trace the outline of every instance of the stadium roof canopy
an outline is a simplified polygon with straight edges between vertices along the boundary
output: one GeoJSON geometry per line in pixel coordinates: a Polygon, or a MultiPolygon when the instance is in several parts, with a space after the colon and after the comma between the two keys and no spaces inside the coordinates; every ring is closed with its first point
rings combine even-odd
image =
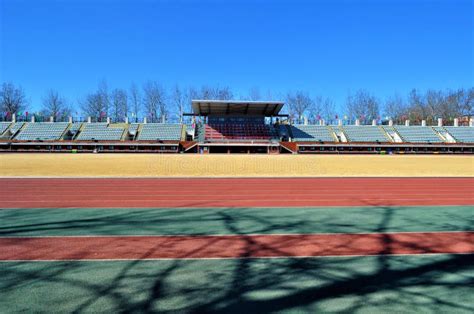
{"type": "Polygon", "coordinates": [[[220,115],[237,115],[260,116],[278,116],[284,104],[283,102],[275,101],[245,101],[223,100],[192,100],[192,107],[194,114],[199,116],[220,115]]]}

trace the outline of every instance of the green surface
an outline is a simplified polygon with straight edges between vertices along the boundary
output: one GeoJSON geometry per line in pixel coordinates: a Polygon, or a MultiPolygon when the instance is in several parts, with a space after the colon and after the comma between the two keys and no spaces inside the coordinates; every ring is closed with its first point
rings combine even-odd
{"type": "MultiPolygon", "coordinates": [[[[474,254],[468,255],[441,255],[305,258],[194,260],[38,262],[0,262],[0,313],[32,312],[194,312],[251,313],[274,312],[294,312],[431,313],[473,313],[474,306],[474,254]]],[[[0,236],[123,235],[223,234],[322,233],[429,231],[474,231],[474,206],[421,206],[417,207],[377,207],[188,209],[0,209],[0,236]]]]}
{"type": "Polygon", "coordinates": [[[372,257],[284,259],[195,260],[86,262],[7,262],[0,263],[0,312],[117,312],[121,311],[152,312],[180,311],[185,312],[258,313],[273,311],[290,312],[317,312],[410,313],[472,313],[474,309],[474,255],[441,255],[437,256],[372,257]]]}
{"type": "Polygon", "coordinates": [[[198,209],[26,209],[0,209],[0,236],[31,235],[37,236],[52,235],[157,235],[196,234],[239,234],[260,233],[264,234],[287,233],[340,233],[373,232],[432,231],[473,231],[474,221],[474,206],[446,206],[436,207],[372,207],[284,208],[198,209]]]}

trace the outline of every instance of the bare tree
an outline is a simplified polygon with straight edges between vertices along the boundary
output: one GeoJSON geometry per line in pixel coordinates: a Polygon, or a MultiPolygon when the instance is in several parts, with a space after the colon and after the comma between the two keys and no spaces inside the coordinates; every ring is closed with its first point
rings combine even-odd
{"type": "Polygon", "coordinates": [[[106,80],[104,79],[99,83],[97,92],[100,97],[101,97],[101,101],[104,105],[104,110],[103,108],[104,114],[107,118],[108,117],[110,113],[110,105],[111,103],[106,80]]]}
{"type": "Polygon", "coordinates": [[[116,89],[112,91],[112,116],[115,122],[126,120],[125,119],[125,117],[128,117],[128,99],[127,92],[123,89],[116,89]]]}
{"type": "Polygon", "coordinates": [[[222,88],[217,88],[216,91],[217,99],[222,100],[230,100],[234,98],[233,93],[229,87],[224,87],[222,88]]]}
{"type": "Polygon", "coordinates": [[[448,91],[446,97],[445,95],[445,100],[446,104],[449,109],[449,113],[450,117],[469,116],[474,116],[474,88],[470,88],[468,89],[460,89],[452,91],[448,91]]]}
{"type": "Polygon", "coordinates": [[[457,105],[453,106],[449,106],[446,100],[445,94],[441,91],[433,90],[428,90],[424,96],[425,100],[425,109],[426,115],[425,119],[427,120],[429,124],[433,123],[438,116],[444,119],[448,119],[451,115],[457,111],[457,105]]]}
{"type": "Polygon", "coordinates": [[[178,118],[180,123],[182,123],[183,119],[183,115],[185,111],[189,109],[190,103],[190,96],[192,92],[190,90],[182,89],[177,85],[176,84],[172,91],[171,99],[174,106],[176,110],[178,118]]]}
{"type": "MultiPolygon", "coordinates": [[[[265,97],[265,99],[270,101],[273,100],[274,100],[275,96],[273,92],[272,91],[268,89],[266,92],[265,97]]],[[[277,99],[279,100],[283,99],[281,98],[277,99]]]]}
{"type": "Polygon", "coordinates": [[[335,104],[333,100],[329,98],[325,98],[323,102],[322,103],[322,118],[328,122],[335,118],[336,113],[336,109],[335,104]]]}
{"type": "Polygon", "coordinates": [[[147,113],[151,118],[152,121],[166,121],[168,114],[168,110],[166,102],[166,95],[164,90],[162,86],[155,81],[149,81],[143,86],[144,96],[144,103],[147,113]]]}
{"type": "Polygon", "coordinates": [[[416,122],[422,120],[426,120],[428,124],[435,124],[437,118],[441,118],[445,121],[451,121],[456,117],[472,114],[472,108],[474,100],[474,93],[472,87],[470,91],[462,89],[443,91],[430,89],[423,93],[413,88],[408,94],[408,101],[406,102],[398,95],[391,97],[385,102],[384,113],[398,123],[402,123],[406,118],[416,122]]]}
{"type": "Polygon", "coordinates": [[[138,121],[138,117],[140,113],[141,109],[141,97],[140,92],[137,86],[133,83],[131,84],[129,96],[131,111],[132,116],[135,120],[136,123],[138,121]]]}
{"type": "Polygon", "coordinates": [[[286,99],[288,106],[291,121],[296,119],[300,124],[303,120],[303,117],[307,110],[311,107],[313,102],[307,92],[299,91],[294,92],[296,93],[288,93],[286,99]]]}
{"type": "Polygon", "coordinates": [[[54,121],[61,121],[66,119],[71,113],[71,109],[67,102],[67,101],[64,97],[60,96],[58,92],[52,89],[47,92],[48,93],[44,96],[43,101],[42,112],[44,116],[49,117],[53,117],[54,121]]]}
{"type": "Polygon", "coordinates": [[[9,83],[3,83],[0,93],[0,108],[2,112],[6,112],[8,115],[17,114],[21,111],[25,109],[27,104],[25,93],[21,87],[15,87],[12,83],[8,82],[9,83]]]}
{"type": "Polygon", "coordinates": [[[408,111],[408,117],[410,120],[419,121],[427,118],[427,109],[425,105],[423,96],[418,90],[414,89],[413,89],[409,92],[408,99],[409,108],[408,111]]]}
{"type": "Polygon", "coordinates": [[[196,98],[207,100],[215,99],[220,100],[230,100],[234,97],[233,93],[229,87],[213,87],[205,85],[203,87],[202,85],[200,92],[195,96],[200,96],[196,98]]]}
{"type": "Polygon", "coordinates": [[[86,95],[84,100],[80,101],[81,108],[84,114],[89,117],[96,118],[100,121],[105,115],[105,105],[102,98],[100,94],[96,92],[86,95]]]}
{"type": "Polygon", "coordinates": [[[391,119],[397,123],[398,124],[402,123],[403,118],[407,113],[407,105],[403,98],[398,94],[396,94],[386,99],[383,110],[384,114],[387,118],[391,119]]]}
{"type": "Polygon", "coordinates": [[[316,96],[313,100],[307,111],[308,113],[308,118],[311,123],[316,123],[318,120],[323,119],[327,121],[331,121],[334,117],[336,113],[335,108],[335,104],[330,98],[326,98],[321,96],[316,96]]]}
{"type": "Polygon", "coordinates": [[[349,94],[346,101],[346,108],[349,119],[359,119],[363,122],[367,122],[373,119],[376,119],[379,115],[379,101],[372,95],[368,91],[364,90],[359,90],[353,95],[349,94]]]}
{"type": "Polygon", "coordinates": [[[100,82],[96,91],[92,93],[86,95],[84,100],[79,101],[82,110],[84,114],[93,118],[97,118],[98,121],[101,121],[108,116],[110,107],[110,101],[106,81],[100,82]]]}
{"type": "Polygon", "coordinates": [[[202,86],[200,90],[197,94],[198,97],[196,98],[208,100],[209,99],[216,99],[215,93],[214,89],[208,86],[202,86]]]}
{"type": "Polygon", "coordinates": [[[252,101],[256,101],[261,100],[261,95],[259,90],[258,87],[253,87],[249,90],[248,99],[252,101]]]}
{"type": "Polygon", "coordinates": [[[316,121],[320,119],[323,111],[323,104],[325,100],[322,96],[316,96],[311,103],[307,110],[308,114],[308,118],[311,124],[312,123],[316,123],[316,121]]]}
{"type": "Polygon", "coordinates": [[[460,96],[459,99],[461,115],[466,116],[474,116],[474,87],[472,87],[466,90],[463,89],[459,91],[460,96]]]}

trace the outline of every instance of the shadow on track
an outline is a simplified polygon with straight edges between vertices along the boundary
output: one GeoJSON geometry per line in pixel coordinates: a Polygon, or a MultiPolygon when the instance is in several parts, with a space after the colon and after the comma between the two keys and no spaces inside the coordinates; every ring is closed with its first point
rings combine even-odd
{"type": "MultiPolygon", "coordinates": [[[[474,255],[406,256],[390,256],[394,244],[423,247],[423,243],[394,243],[391,237],[382,237],[385,255],[367,257],[248,259],[255,250],[269,249],[247,237],[246,247],[240,259],[218,260],[190,260],[180,259],[161,261],[147,261],[79,262],[0,263],[0,295],[4,296],[0,309],[11,312],[32,310],[43,311],[100,312],[106,311],[147,313],[152,312],[214,312],[223,313],[299,311],[379,311],[474,312],[474,303],[471,299],[474,283],[474,255]]],[[[286,223],[283,219],[277,222],[262,215],[253,215],[250,211],[231,209],[222,209],[208,219],[218,220],[227,233],[245,235],[249,231],[242,227],[242,220],[252,221],[259,233],[275,230],[308,229],[308,221],[304,216],[286,223]]],[[[89,225],[110,226],[114,224],[133,224],[134,228],[140,228],[140,220],[135,219],[145,212],[136,211],[75,221],[58,221],[44,224],[31,222],[18,226],[19,230],[26,232],[37,229],[83,228],[89,225]]],[[[377,223],[372,232],[386,233],[398,211],[396,207],[367,204],[377,210],[377,223]]],[[[180,221],[180,217],[173,217],[171,210],[156,220],[180,221]]],[[[461,230],[474,230],[472,220],[467,220],[461,230]]],[[[413,217],[411,224],[423,224],[422,217],[413,217]]],[[[189,220],[199,221],[199,211],[189,217],[189,220]]],[[[350,230],[358,230],[356,224],[345,223],[350,230]]],[[[162,247],[156,247],[144,253],[143,258],[162,247]]],[[[0,230],[4,235],[15,230],[0,230]]],[[[195,252],[204,249],[196,246],[195,252]]]]}

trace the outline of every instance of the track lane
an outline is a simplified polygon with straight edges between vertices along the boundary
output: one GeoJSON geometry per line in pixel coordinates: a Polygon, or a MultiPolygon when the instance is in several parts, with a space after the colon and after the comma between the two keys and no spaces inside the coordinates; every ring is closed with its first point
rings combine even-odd
{"type": "Polygon", "coordinates": [[[388,205],[392,206],[429,205],[474,205],[474,178],[244,178],[152,179],[123,179],[79,178],[77,179],[0,179],[1,208],[51,208],[96,207],[112,208],[123,207],[137,208],[144,207],[288,207],[330,206],[377,206],[388,205]]]}
{"type": "Polygon", "coordinates": [[[432,254],[474,254],[474,232],[438,232],[422,233],[407,233],[334,234],[278,235],[248,235],[204,236],[143,236],[123,237],[115,236],[104,237],[99,236],[83,237],[38,237],[0,238],[0,261],[27,260],[37,261],[46,260],[98,260],[131,259],[143,260],[151,259],[225,258],[306,257],[329,256],[347,256],[432,254]]]}

